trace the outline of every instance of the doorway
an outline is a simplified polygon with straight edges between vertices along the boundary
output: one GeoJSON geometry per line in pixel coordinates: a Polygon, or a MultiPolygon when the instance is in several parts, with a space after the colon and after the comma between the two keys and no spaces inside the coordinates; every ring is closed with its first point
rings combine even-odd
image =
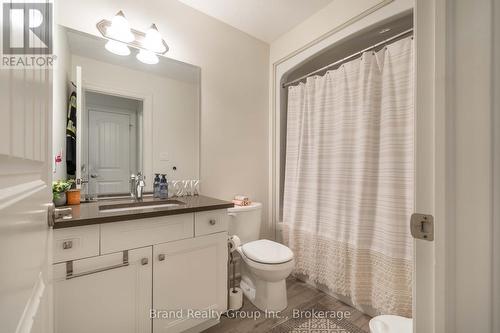
{"type": "Polygon", "coordinates": [[[128,193],[129,189],[128,181],[131,175],[142,169],[142,162],[140,144],[142,136],[142,114],[143,104],[141,100],[105,94],[99,92],[85,91],[85,115],[84,124],[87,125],[83,132],[86,139],[83,140],[87,147],[83,147],[84,157],[84,174],[88,174],[90,191],[100,195],[128,193]]]}

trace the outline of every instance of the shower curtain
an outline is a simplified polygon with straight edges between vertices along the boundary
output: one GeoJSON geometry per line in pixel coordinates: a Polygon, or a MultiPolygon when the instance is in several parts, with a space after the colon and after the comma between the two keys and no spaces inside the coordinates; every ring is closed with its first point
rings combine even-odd
{"type": "Polygon", "coordinates": [[[357,308],[370,307],[379,313],[411,316],[412,302],[412,239],[410,235],[409,219],[413,209],[414,146],[413,55],[413,38],[404,38],[377,52],[366,52],[361,57],[321,76],[311,77],[304,83],[289,88],[284,199],[283,207],[284,239],[295,254],[296,261],[295,274],[334,292],[348,297],[357,308]]]}

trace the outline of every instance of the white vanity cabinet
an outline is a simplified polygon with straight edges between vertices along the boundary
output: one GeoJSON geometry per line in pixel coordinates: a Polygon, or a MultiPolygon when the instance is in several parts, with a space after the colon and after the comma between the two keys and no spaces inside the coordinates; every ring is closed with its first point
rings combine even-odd
{"type": "Polygon", "coordinates": [[[227,234],[225,232],[168,243],[153,246],[154,263],[153,282],[153,309],[168,311],[170,318],[158,319],[153,320],[153,333],[180,332],[203,323],[206,319],[199,319],[195,316],[206,317],[211,315],[210,309],[220,313],[226,309],[227,267],[227,234]]]}
{"type": "Polygon", "coordinates": [[[65,262],[54,265],[54,309],[55,333],[142,333],[151,331],[151,321],[148,316],[151,304],[152,292],[152,247],[146,247],[122,252],[65,262]]]}
{"type": "Polygon", "coordinates": [[[224,311],[227,307],[227,214],[225,209],[133,220],[54,230],[54,246],[56,250],[54,273],[55,333],[158,333],[190,331],[198,332],[218,322],[215,318],[194,318],[194,313],[188,315],[188,310],[206,310],[224,311]],[[173,315],[169,318],[151,319],[151,310],[170,311],[184,310],[182,316],[173,315]],[[95,239],[99,239],[99,244],[95,246],[95,239]],[[68,246],[72,240],[73,247],[68,246]],[[95,250],[78,250],[90,248],[95,250]]]}

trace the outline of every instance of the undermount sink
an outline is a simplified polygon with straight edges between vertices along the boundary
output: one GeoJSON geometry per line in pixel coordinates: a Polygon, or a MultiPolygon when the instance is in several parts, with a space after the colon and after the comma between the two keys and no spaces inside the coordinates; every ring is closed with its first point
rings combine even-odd
{"type": "Polygon", "coordinates": [[[113,212],[134,210],[145,209],[158,208],[177,207],[185,204],[184,202],[177,200],[158,200],[156,201],[148,201],[144,202],[144,201],[125,203],[104,205],[99,205],[99,210],[105,212],[113,212]]]}
{"type": "MultiPolygon", "coordinates": [[[[130,194],[111,194],[109,195],[103,195],[98,197],[98,201],[109,201],[126,199],[130,199],[132,198],[130,194]]],[[[153,196],[153,195],[149,193],[143,195],[143,198],[152,198],[153,196]]]]}

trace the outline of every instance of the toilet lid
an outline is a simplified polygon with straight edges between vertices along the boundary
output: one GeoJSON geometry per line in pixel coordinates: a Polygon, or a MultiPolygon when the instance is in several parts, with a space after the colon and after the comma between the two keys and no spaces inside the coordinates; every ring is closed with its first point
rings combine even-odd
{"type": "Polygon", "coordinates": [[[412,319],[400,316],[390,315],[382,315],[374,317],[370,320],[369,325],[371,333],[413,333],[412,324],[412,319]]]}
{"type": "Polygon", "coordinates": [[[261,240],[253,241],[245,244],[242,246],[242,250],[246,257],[252,260],[260,263],[273,264],[285,263],[293,259],[293,252],[286,246],[270,240],[263,239],[261,240]]]}

